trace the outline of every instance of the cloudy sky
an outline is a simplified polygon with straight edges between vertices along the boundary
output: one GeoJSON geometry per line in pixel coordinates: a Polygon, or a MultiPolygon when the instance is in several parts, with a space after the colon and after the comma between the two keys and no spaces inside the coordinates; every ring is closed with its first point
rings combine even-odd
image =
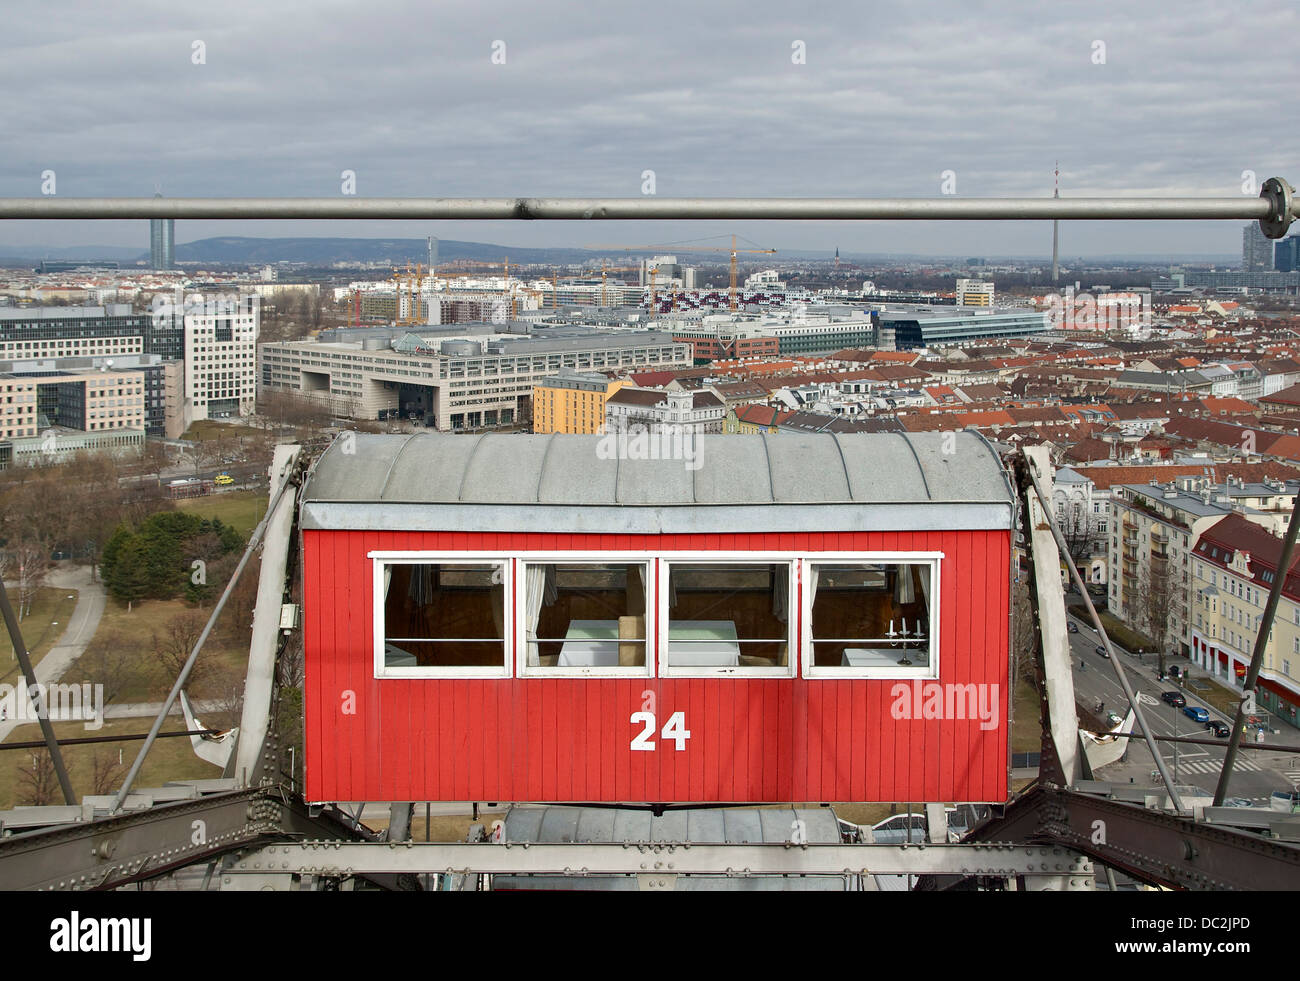
{"type": "MultiPolygon", "coordinates": [[[[516,2],[156,2],[49,2],[6,14],[0,53],[0,196],[38,196],[44,171],[54,170],[58,196],[150,196],[158,183],[167,196],[333,196],[341,193],[341,171],[354,170],[359,196],[637,196],[650,169],[660,196],[938,196],[943,171],[953,170],[960,197],[1051,195],[1053,163],[1060,159],[1062,195],[1239,196],[1246,170],[1300,184],[1300,129],[1295,125],[1300,11],[1290,0],[1251,2],[918,2],[906,4],[747,2],[557,5],[516,2]]],[[[774,248],[974,255],[1049,254],[1051,228],[1041,223],[560,223],[188,222],[176,226],[179,243],[218,234],[444,237],[526,246],[679,241],[734,231],[774,248]]],[[[1062,228],[1062,253],[1240,253],[1241,223],[1075,223],[1062,228]]],[[[0,246],[148,245],[145,222],[0,222],[0,246]]]]}

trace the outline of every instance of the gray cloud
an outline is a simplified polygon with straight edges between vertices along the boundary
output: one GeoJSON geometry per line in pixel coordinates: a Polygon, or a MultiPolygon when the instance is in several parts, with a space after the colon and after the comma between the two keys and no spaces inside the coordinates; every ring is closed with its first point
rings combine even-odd
{"type": "MultiPolygon", "coordinates": [[[[960,196],[1050,195],[1052,165],[1060,159],[1064,194],[1238,195],[1242,170],[1299,181],[1300,137],[1287,117],[1299,80],[1293,48],[1300,16],[1286,1],[1230,6],[1195,0],[1182,4],[938,2],[879,7],[843,2],[804,10],[773,2],[586,6],[567,11],[523,3],[237,3],[183,10],[170,3],[52,3],[8,20],[0,45],[0,196],[35,196],[43,169],[56,170],[60,196],[150,195],[157,180],[171,196],[337,195],[340,170],[355,169],[361,196],[638,195],[643,169],[656,171],[659,195],[934,196],[943,170],[955,170],[960,196]],[[806,42],[807,64],[791,64],[791,43],[806,42]],[[494,39],[506,43],[506,65],[489,60],[494,39]],[[191,64],[193,41],[206,44],[206,65],[191,64]],[[1092,64],[1093,42],[1106,43],[1106,64],[1092,64]]],[[[733,231],[730,224],[389,223],[182,222],[179,241],[223,233],[280,234],[438,235],[523,245],[676,240],[733,231]]],[[[1050,239],[1043,227],[1024,223],[840,224],[740,223],[733,229],[774,247],[982,254],[1044,252],[1050,239]]],[[[1062,233],[1065,252],[1237,252],[1239,223],[1070,224],[1062,233]]],[[[148,244],[142,223],[7,223],[0,230],[4,244],[148,244]]]]}

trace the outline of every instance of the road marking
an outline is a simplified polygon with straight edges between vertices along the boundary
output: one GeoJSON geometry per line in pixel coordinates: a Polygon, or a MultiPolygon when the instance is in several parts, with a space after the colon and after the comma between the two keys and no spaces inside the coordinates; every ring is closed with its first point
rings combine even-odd
{"type": "MultiPolygon", "coordinates": [[[[1180,757],[1178,764],[1179,770],[1200,774],[1219,773],[1222,769],[1222,761],[1201,760],[1185,761],[1180,757]]],[[[1258,765],[1248,760],[1237,759],[1234,764],[1234,771],[1248,772],[1262,770],[1258,765]]]]}
{"type": "Polygon", "coordinates": [[[1159,704],[1159,700],[1156,698],[1143,692],[1137,692],[1136,695],[1137,701],[1141,704],[1159,704]]]}

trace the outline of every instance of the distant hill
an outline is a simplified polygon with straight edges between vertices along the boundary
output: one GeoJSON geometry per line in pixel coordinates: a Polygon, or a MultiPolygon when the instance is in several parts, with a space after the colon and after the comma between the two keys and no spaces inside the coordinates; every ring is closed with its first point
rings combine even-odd
{"type": "MultiPolygon", "coordinates": [[[[107,259],[127,262],[142,258],[142,253],[138,248],[117,246],[97,246],[93,245],[65,247],[0,245],[0,257],[28,260],[41,260],[107,259]]],[[[146,250],[143,255],[146,259],[148,255],[146,250]]]]}
{"type": "MultiPolygon", "coordinates": [[[[222,236],[175,245],[175,257],[180,262],[246,263],[298,262],[321,265],[337,262],[424,262],[427,258],[426,239],[358,238],[262,238],[222,236]]],[[[499,261],[508,256],[512,262],[565,263],[581,262],[594,256],[588,250],[569,248],[527,248],[474,242],[440,239],[438,245],[439,263],[460,259],[483,261],[499,261]]]]}

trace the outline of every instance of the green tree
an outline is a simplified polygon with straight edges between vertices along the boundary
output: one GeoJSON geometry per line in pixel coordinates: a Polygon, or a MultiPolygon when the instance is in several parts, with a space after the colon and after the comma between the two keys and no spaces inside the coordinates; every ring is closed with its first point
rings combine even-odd
{"type": "Polygon", "coordinates": [[[110,572],[106,570],[103,576],[104,583],[111,594],[120,600],[131,603],[145,597],[150,591],[150,570],[146,545],[140,537],[132,535],[118,545],[110,572]]]}

